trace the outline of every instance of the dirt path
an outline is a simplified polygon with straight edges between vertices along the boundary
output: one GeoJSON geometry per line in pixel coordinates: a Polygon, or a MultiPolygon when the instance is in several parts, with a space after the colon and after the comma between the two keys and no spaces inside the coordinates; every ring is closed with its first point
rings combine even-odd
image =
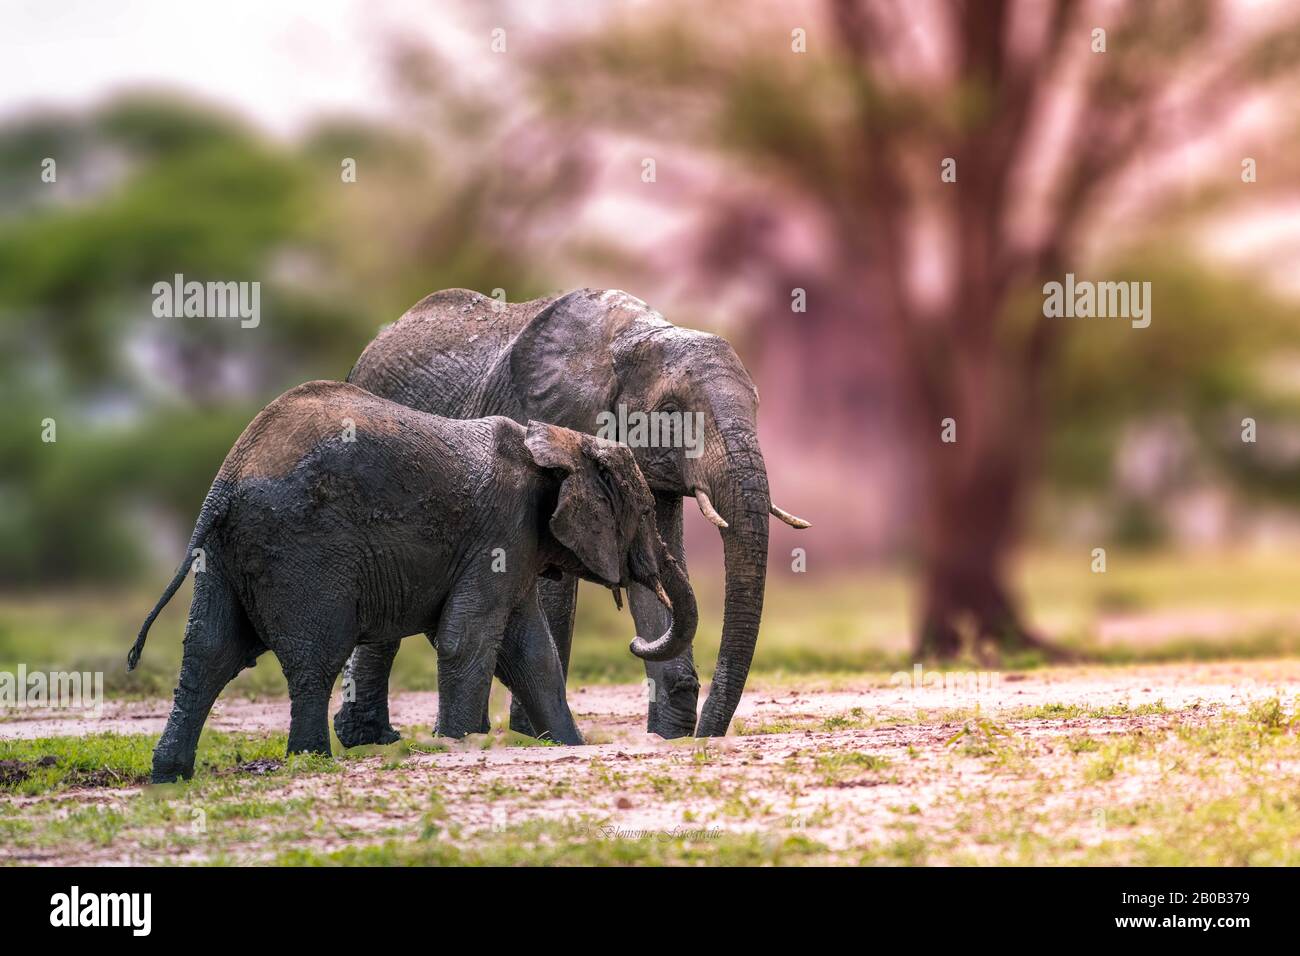
{"type": "MultiPolygon", "coordinates": [[[[1300,661],[1256,661],[1129,667],[1056,668],[1018,673],[912,671],[854,681],[848,678],[821,680],[755,678],[737,710],[736,720],[751,732],[764,725],[820,719],[859,708],[876,721],[914,717],[917,711],[979,708],[989,716],[1055,703],[1098,709],[1124,704],[1135,708],[1162,700],[1166,708],[1176,711],[1197,704],[1238,707],[1266,696],[1290,696],[1300,691],[1300,661]]],[[[55,711],[0,711],[0,738],[25,738],[105,732],[159,734],[166,723],[170,701],[106,702],[99,717],[55,711]]],[[[635,685],[595,685],[572,688],[569,700],[577,722],[590,737],[632,741],[643,736],[645,688],[635,685]]],[[[219,699],[206,726],[219,731],[267,731],[288,729],[288,698],[259,700],[219,699]]],[[[394,694],[390,706],[394,726],[430,729],[437,706],[437,693],[409,692],[394,694]]],[[[494,711],[505,711],[504,692],[494,697],[494,711]]]]}
{"type": "MultiPolygon", "coordinates": [[[[746,862],[788,862],[790,857],[835,862],[1036,862],[1161,860],[1160,848],[1179,851],[1194,810],[1170,811],[1170,800],[1200,809],[1268,785],[1300,794],[1300,743],[1284,721],[1266,735],[1253,724],[1260,702],[1277,698],[1290,715],[1300,694],[1300,661],[1263,661],[1122,668],[1067,668],[962,678],[916,689],[885,676],[874,679],[758,681],[742,702],[732,737],[708,742],[666,742],[643,733],[643,690],[632,685],[574,688],[570,704],[591,745],[576,748],[503,746],[500,739],[476,737],[435,754],[394,748],[385,754],[342,760],[329,772],[252,778],[175,799],[219,819],[228,801],[267,803],[266,813],[230,812],[240,825],[211,823],[201,836],[136,808],[141,788],[74,791],[57,799],[5,797],[11,812],[43,819],[53,828],[89,804],[124,818],[112,839],[89,845],[31,837],[26,847],[0,848],[0,859],[23,862],[125,863],[269,860],[288,852],[314,858],[348,848],[381,846],[379,862],[479,859],[502,862],[676,862],[737,857],[746,862]],[[1246,747],[1250,763],[1228,745],[1246,747]]],[[[0,737],[33,737],[94,731],[156,735],[166,718],[165,702],[110,703],[97,721],[31,713],[0,722],[0,737]]],[[[221,730],[286,730],[287,702],[223,701],[208,726],[221,730]]],[[[426,735],[437,701],[433,694],[399,694],[393,701],[394,722],[413,740],[426,735]]],[[[1269,852],[1300,855],[1300,826],[1272,836],[1269,852]]],[[[1270,862],[1257,856],[1221,862],[1270,862]]]]}

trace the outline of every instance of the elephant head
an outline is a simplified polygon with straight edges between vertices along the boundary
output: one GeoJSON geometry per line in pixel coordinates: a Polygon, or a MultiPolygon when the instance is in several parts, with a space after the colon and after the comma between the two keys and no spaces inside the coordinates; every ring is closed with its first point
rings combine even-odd
{"type": "Polygon", "coordinates": [[[654,499],[628,448],[565,428],[533,421],[528,424],[524,445],[534,464],[558,478],[554,508],[547,525],[554,543],[549,569],[570,573],[613,589],[617,600],[619,589],[637,583],[655,594],[672,615],[671,627],[655,640],[636,637],[630,648],[633,654],[650,661],[669,660],[690,648],[697,624],[696,602],[684,571],[668,551],[654,523],[654,499]]]}
{"type": "Polygon", "coordinates": [[[684,497],[694,497],[705,517],[719,529],[723,540],[726,579],[723,633],[712,686],[696,732],[701,736],[724,735],[742,693],[756,645],[764,596],[769,514],[800,528],[809,524],[771,505],[764,461],[757,437],[758,392],[734,349],[719,336],[673,326],[639,300],[620,291],[579,290],[552,301],[523,327],[502,359],[524,415],[626,442],[654,494],[679,506],[684,497]]]}

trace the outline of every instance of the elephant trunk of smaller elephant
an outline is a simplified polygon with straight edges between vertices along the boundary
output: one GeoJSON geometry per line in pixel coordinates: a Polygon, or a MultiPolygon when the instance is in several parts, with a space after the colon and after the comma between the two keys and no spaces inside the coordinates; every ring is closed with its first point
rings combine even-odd
{"type": "Polygon", "coordinates": [[[633,654],[647,661],[660,662],[675,658],[687,651],[692,645],[698,620],[695,598],[686,575],[672,556],[664,552],[660,558],[658,577],[637,582],[656,592],[672,615],[672,623],[665,633],[653,641],[637,636],[629,648],[633,654]]]}

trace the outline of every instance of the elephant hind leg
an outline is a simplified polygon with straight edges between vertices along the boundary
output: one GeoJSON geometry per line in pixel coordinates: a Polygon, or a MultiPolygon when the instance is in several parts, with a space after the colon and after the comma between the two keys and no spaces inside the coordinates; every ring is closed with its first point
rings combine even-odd
{"type": "Polygon", "coordinates": [[[331,756],[332,750],[329,734],[328,712],[331,681],[314,681],[309,683],[290,683],[291,719],[287,750],[288,754],[307,753],[331,756]]]}
{"type": "Polygon", "coordinates": [[[275,649],[288,682],[291,705],[290,727],[287,750],[289,754],[302,753],[332,754],[328,714],[331,694],[334,684],[356,644],[355,612],[344,608],[318,606],[310,616],[295,623],[294,633],[276,641],[275,649]]]}
{"type": "Polygon", "coordinates": [[[195,575],[194,593],[185,634],[181,670],[169,719],[153,754],[152,783],[163,783],[192,777],[198,740],[210,710],[220,692],[243,668],[252,666],[264,648],[231,586],[218,569],[210,569],[195,575]]]}
{"type": "Polygon", "coordinates": [[[399,740],[400,736],[391,724],[389,709],[389,676],[393,661],[400,646],[398,642],[357,645],[344,668],[345,692],[344,703],[334,718],[334,729],[341,743],[347,748],[370,744],[388,744],[399,740]]]}

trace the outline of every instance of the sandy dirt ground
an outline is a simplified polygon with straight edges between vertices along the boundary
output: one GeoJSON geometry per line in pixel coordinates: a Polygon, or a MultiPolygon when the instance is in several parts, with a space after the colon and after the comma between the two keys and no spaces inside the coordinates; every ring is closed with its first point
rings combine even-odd
{"type": "MultiPolygon", "coordinates": [[[[532,824],[565,824],[581,837],[598,841],[683,840],[699,843],[747,837],[786,841],[792,835],[826,850],[832,862],[1005,862],[1029,852],[1014,830],[1027,827],[1047,852],[1083,853],[1103,841],[1144,838],[1140,822],[1119,833],[1107,820],[1196,791],[1206,801],[1231,790],[1238,771],[1188,750],[1187,733],[1274,697],[1293,707],[1300,694],[1300,661],[1256,661],[1155,666],[1054,668],[1021,673],[881,675],[875,678],[756,679],[742,702],[730,737],[707,742],[662,740],[644,733],[644,690],[636,685],[573,687],[570,704],[590,744],[583,747],[509,746],[501,734],[452,743],[442,752],[397,749],[342,761],[334,772],[267,779],[232,777],[214,802],[244,795],[292,802],[295,817],[247,821],[219,847],[225,862],[267,862],[289,848],[320,854],[392,840],[428,839],[432,793],[445,813],[437,839],[471,842],[532,824]],[[1120,738],[1141,743],[1124,749],[1123,772],[1107,774],[1096,753],[1120,738]]],[[[143,823],[141,831],[95,845],[0,847],[0,860],[24,863],[186,863],[212,859],[213,841],[174,840],[143,823]]],[[[96,733],[159,734],[166,719],[167,701],[109,702],[98,720],[29,712],[0,720],[0,738],[96,733]]],[[[5,795],[10,814],[32,810],[48,822],[88,805],[125,812],[143,788],[77,790],[50,799],[5,795]]],[[[224,700],[207,723],[214,731],[286,731],[288,701],[224,700]]],[[[406,692],[393,697],[393,720],[409,740],[428,739],[437,695],[406,692]]],[[[1294,748],[1276,759],[1278,779],[1300,780],[1300,756],[1294,748]]]]}
{"type": "MultiPolygon", "coordinates": [[[[751,731],[765,722],[791,722],[822,719],[860,707],[869,719],[887,721],[914,717],[917,711],[980,708],[990,716],[1050,704],[1074,705],[1090,710],[1125,704],[1135,708],[1162,700],[1168,710],[1181,710],[1195,705],[1239,707],[1266,696],[1293,696],[1300,691],[1300,661],[1285,660],[1129,667],[1059,668],[1018,673],[912,671],[856,682],[848,677],[826,681],[791,679],[785,692],[770,678],[755,678],[737,710],[735,721],[751,731]]],[[[171,706],[169,700],[106,702],[99,717],[36,710],[7,712],[0,722],[0,738],[24,738],[104,732],[160,734],[171,706]]],[[[583,732],[596,738],[645,743],[658,740],[643,733],[646,688],[636,685],[592,685],[570,689],[570,706],[583,732]]],[[[288,730],[288,699],[241,700],[219,699],[205,727],[222,731],[288,730]]],[[[389,705],[394,726],[430,729],[437,706],[437,693],[395,693],[389,705]]],[[[495,710],[505,706],[497,698],[495,710]]]]}

